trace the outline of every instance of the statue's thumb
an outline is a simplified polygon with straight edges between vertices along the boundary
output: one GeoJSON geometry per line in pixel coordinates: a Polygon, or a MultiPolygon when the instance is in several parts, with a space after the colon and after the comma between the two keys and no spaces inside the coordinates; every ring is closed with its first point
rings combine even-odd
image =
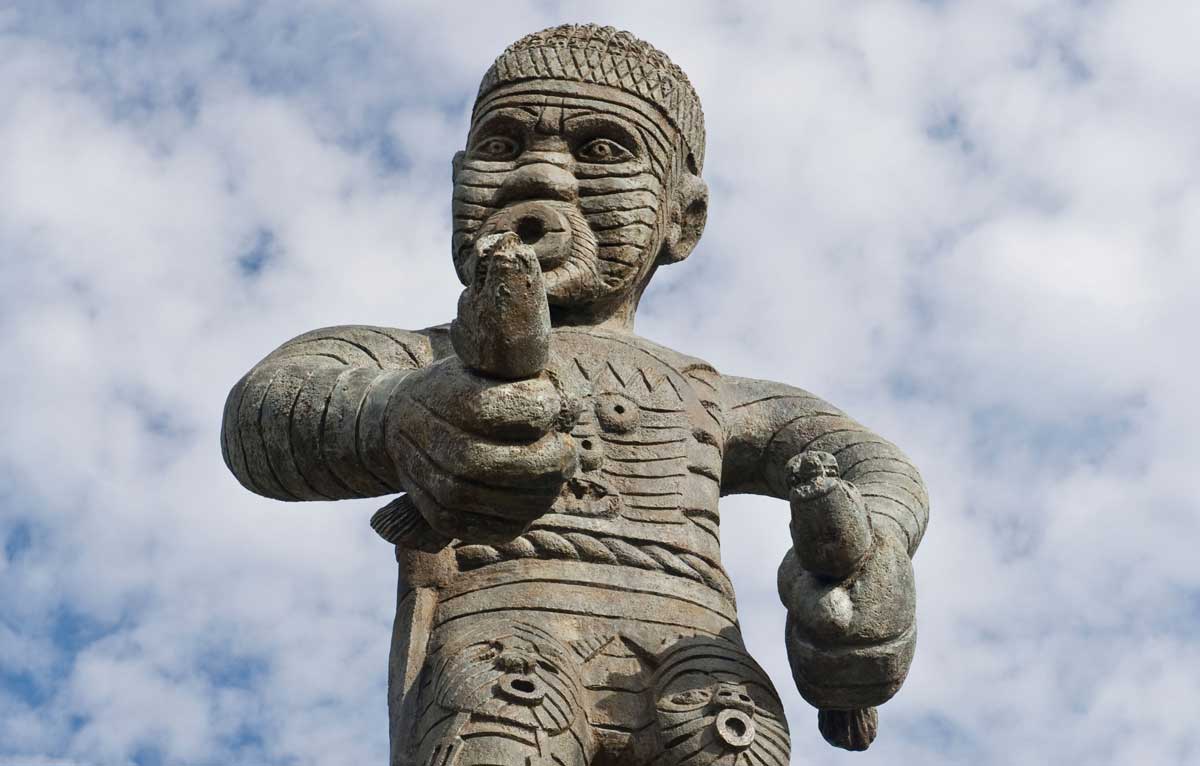
{"type": "Polygon", "coordinates": [[[451,325],[451,339],[456,353],[465,365],[485,376],[513,380],[534,377],[546,368],[549,356],[550,318],[542,273],[536,254],[511,231],[483,236],[476,244],[470,270],[473,279],[460,296],[457,317],[451,325]]]}
{"type": "Polygon", "coordinates": [[[852,751],[865,751],[875,739],[878,729],[878,711],[874,706],[860,709],[844,710],[820,709],[818,716],[818,727],[825,740],[833,746],[852,751]]]}

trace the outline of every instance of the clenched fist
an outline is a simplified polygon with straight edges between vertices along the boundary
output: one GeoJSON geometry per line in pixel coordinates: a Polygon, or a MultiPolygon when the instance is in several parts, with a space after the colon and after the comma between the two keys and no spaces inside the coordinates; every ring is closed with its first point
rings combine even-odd
{"type": "Polygon", "coordinates": [[[793,674],[802,697],[821,710],[821,729],[827,740],[841,748],[864,750],[873,738],[877,719],[872,706],[882,704],[898,690],[907,673],[915,644],[915,589],[911,561],[903,544],[891,534],[874,531],[862,496],[852,483],[840,478],[836,458],[827,452],[808,452],[794,458],[790,466],[793,547],[779,568],[778,593],[788,610],[786,642],[793,674]]]}
{"type": "Polygon", "coordinates": [[[498,543],[513,539],[550,508],[566,481],[575,473],[578,461],[575,443],[567,433],[579,411],[575,398],[561,390],[545,371],[549,356],[549,312],[540,267],[532,250],[510,232],[482,238],[472,259],[472,282],[464,291],[450,335],[458,356],[444,359],[407,377],[389,402],[386,426],[389,451],[413,504],[427,523],[441,535],[475,543],[498,543]]]}

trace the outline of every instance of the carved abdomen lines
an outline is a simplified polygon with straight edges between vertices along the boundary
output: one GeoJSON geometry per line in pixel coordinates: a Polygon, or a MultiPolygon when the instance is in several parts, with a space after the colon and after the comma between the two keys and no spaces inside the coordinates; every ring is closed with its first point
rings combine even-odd
{"type": "Polygon", "coordinates": [[[641,543],[612,536],[599,536],[578,532],[535,529],[512,541],[499,546],[477,545],[462,545],[455,552],[460,570],[468,571],[504,561],[521,558],[551,560],[570,560],[630,567],[643,570],[663,572],[704,584],[733,601],[732,584],[721,568],[688,551],[672,551],[661,545],[641,543]]]}

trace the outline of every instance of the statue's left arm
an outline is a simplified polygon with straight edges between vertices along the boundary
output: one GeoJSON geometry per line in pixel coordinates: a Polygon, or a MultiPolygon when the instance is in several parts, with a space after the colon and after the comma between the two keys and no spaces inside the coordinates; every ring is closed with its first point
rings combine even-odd
{"type": "Polygon", "coordinates": [[[906,676],[915,644],[915,593],[911,559],[922,539],[928,519],[928,496],[916,467],[898,448],[815,395],[778,383],[724,376],[721,389],[726,435],[721,494],[753,493],[789,500],[793,546],[779,568],[779,592],[788,612],[786,643],[795,681],[804,698],[823,711],[822,730],[831,742],[869,744],[870,737],[824,730],[855,721],[825,711],[867,711],[874,715],[869,709],[894,695],[906,676]]]}

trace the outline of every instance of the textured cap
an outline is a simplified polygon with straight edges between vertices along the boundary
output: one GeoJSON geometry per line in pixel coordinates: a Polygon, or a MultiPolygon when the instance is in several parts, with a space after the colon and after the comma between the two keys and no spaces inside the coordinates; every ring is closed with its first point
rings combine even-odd
{"type": "Polygon", "coordinates": [[[500,85],[527,80],[548,78],[606,85],[623,90],[657,106],[680,132],[693,156],[698,170],[703,166],[705,133],[703,116],[699,100],[687,76],[664,53],[627,32],[591,24],[558,26],[525,36],[508,47],[496,60],[483,77],[477,99],[500,85]]]}

